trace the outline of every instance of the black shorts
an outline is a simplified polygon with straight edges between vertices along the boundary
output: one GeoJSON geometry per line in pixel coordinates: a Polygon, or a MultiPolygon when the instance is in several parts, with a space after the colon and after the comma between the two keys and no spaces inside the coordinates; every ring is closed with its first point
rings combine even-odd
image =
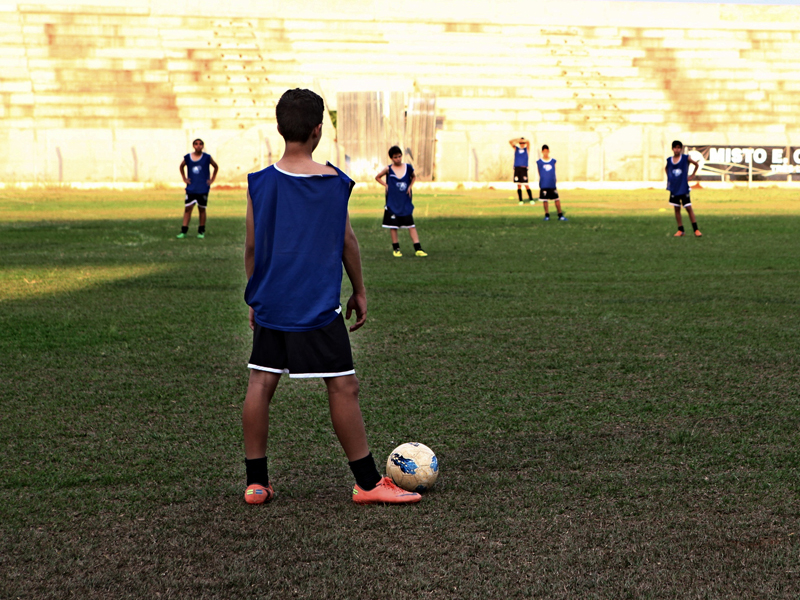
{"type": "Polygon", "coordinates": [[[287,373],[292,378],[338,377],[355,373],[348,333],[343,317],[340,313],[330,324],[316,330],[297,332],[289,332],[271,329],[256,324],[253,337],[253,346],[248,368],[280,374],[287,373]]]}
{"type": "Polygon", "coordinates": [[[559,198],[558,192],[556,188],[541,188],[539,194],[539,200],[558,200],[559,198]]]}
{"type": "Polygon", "coordinates": [[[188,193],[187,191],[185,201],[185,207],[188,207],[196,203],[199,207],[206,208],[208,201],[208,194],[188,193]]]}
{"type": "Polygon", "coordinates": [[[518,167],[514,166],[514,183],[528,183],[528,167],[518,167]]]}
{"type": "Polygon", "coordinates": [[[391,229],[408,228],[414,228],[415,226],[413,218],[413,215],[398,216],[393,213],[386,207],[385,207],[382,227],[391,229]]]}
{"type": "Polygon", "coordinates": [[[680,195],[676,195],[670,194],[669,204],[676,207],[680,207],[682,204],[685,208],[691,206],[690,193],[680,195]]]}

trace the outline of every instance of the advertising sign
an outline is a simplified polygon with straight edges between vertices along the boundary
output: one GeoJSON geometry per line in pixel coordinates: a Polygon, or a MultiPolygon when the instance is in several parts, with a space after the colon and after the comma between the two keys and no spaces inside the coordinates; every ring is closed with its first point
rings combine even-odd
{"type": "Polygon", "coordinates": [[[708,181],[717,180],[746,181],[750,175],[753,181],[761,181],[770,180],[779,181],[800,180],[800,147],[778,146],[735,146],[687,145],[685,149],[690,156],[700,164],[701,170],[696,179],[708,181]]]}

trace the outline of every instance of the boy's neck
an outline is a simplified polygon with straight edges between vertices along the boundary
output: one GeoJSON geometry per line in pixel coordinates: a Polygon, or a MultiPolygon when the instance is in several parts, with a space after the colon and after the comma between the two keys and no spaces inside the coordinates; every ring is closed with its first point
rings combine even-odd
{"type": "Polygon", "coordinates": [[[201,158],[203,154],[202,150],[201,152],[199,152],[193,151],[191,154],[192,157],[201,158]]]}
{"type": "Polygon", "coordinates": [[[275,165],[280,169],[287,172],[297,174],[332,174],[337,171],[328,166],[315,162],[311,156],[317,144],[312,138],[308,141],[303,143],[297,142],[287,142],[283,156],[275,165]]]}

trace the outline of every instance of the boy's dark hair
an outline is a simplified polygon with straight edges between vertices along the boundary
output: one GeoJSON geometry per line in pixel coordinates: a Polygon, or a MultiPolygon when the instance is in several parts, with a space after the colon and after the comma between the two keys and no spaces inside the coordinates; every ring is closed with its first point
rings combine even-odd
{"type": "Polygon", "coordinates": [[[542,146],[542,150],[549,150],[549,146],[545,144],[545,145],[542,146]]]}
{"type": "Polygon", "coordinates": [[[193,140],[192,144],[194,145],[194,143],[199,141],[200,142],[204,145],[204,143],[202,139],[198,138],[194,140],[193,140]]]}
{"type": "Polygon", "coordinates": [[[673,148],[678,147],[683,148],[683,144],[679,140],[675,140],[674,142],[673,140],[671,147],[673,148]]]}
{"type": "Polygon", "coordinates": [[[279,129],[286,142],[306,142],[316,126],[323,122],[324,103],[322,98],[311,90],[296,88],[287,91],[282,95],[276,106],[276,116],[279,129]]]}
{"type": "Polygon", "coordinates": [[[395,145],[390,148],[388,152],[389,157],[391,158],[394,156],[399,154],[402,155],[402,151],[401,148],[395,145]]]}

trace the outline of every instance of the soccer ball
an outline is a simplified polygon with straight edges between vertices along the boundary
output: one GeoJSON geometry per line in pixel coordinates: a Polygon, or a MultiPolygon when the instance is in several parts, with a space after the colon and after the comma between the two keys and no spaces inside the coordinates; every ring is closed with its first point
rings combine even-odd
{"type": "Polygon", "coordinates": [[[437,457],[431,449],[423,444],[415,442],[403,443],[393,450],[389,456],[386,469],[387,475],[392,478],[395,484],[407,491],[423,492],[432,488],[438,476],[439,470],[437,457]]]}

